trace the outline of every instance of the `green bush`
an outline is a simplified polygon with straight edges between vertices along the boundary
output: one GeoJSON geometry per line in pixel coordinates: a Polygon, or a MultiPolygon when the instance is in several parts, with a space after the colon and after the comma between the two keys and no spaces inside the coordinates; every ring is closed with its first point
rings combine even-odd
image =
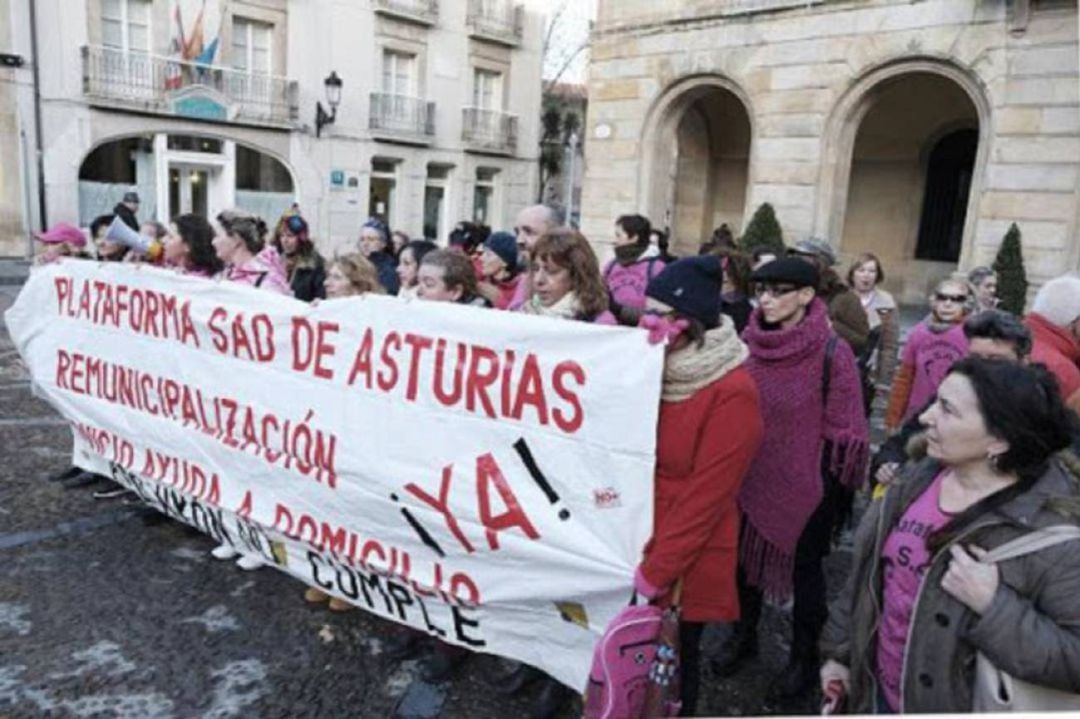
{"type": "Polygon", "coordinates": [[[992,267],[998,278],[997,294],[999,301],[999,308],[1019,316],[1023,314],[1028,288],[1021,245],[1021,232],[1014,222],[1005,235],[992,267]]]}
{"type": "Polygon", "coordinates": [[[772,206],[768,203],[763,203],[755,212],[739,243],[742,250],[750,255],[758,249],[765,249],[780,255],[784,253],[785,248],[781,228],[772,206]]]}

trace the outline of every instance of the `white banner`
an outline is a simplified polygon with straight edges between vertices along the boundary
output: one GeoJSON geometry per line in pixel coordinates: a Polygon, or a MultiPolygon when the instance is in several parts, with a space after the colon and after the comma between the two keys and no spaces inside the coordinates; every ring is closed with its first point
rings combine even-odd
{"type": "Polygon", "coordinates": [[[578,690],[585,685],[593,643],[611,617],[629,598],[633,570],[651,530],[654,448],[663,354],[639,331],[377,296],[325,301],[316,307],[246,286],[186,277],[148,267],[68,261],[35,269],[5,320],[39,393],[73,424],[76,464],[112,475],[156,507],[337,597],[455,644],[528,662],[578,690]]]}

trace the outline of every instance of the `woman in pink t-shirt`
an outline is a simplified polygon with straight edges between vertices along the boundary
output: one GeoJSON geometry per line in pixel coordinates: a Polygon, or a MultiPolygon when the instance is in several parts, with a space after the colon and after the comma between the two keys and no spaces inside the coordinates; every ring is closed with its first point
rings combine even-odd
{"type": "Polygon", "coordinates": [[[865,514],[854,539],[853,569],[842,595],[834,604],[822,640],[822,688],[827,697],[847,694],[849,711],[861,713],[955,713],[972,711],[975,651],[985,654],[1000,670],[1025,681],[1076,693],[1080,686],[1080,554],[1076,543],[1061,544],[995,564],[980,561],[987,551],[1034,531],[1061,524],[1080,525],[1080,459],[1069,453],[1074,471],[1053,456],[1077,437],[1077,419],[1064,406],[1046,369],[1003,360],[969,357],[955,364],[939,387],[936,401],[923,414],[927,458],[907,467],[865,514]]]}

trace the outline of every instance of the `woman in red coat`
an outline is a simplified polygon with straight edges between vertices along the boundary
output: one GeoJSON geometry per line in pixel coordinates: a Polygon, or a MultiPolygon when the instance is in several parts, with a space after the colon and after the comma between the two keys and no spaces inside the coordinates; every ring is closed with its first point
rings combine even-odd
{"type": "Polygon", "coordinates": [[[742,479],[760,444],[763,428],[756,385],[743,365],[748,353],[730,318],[720,315],[721,264],[716,255],[681,259],[661,271],[648,285],[646,311],[641,324],[650,330],[652,342],[668,340],[658,429],[654,529],[634,578],[638,593],[663,601],[680,577],[683,581],[680,635],[683,668],[682,683],[683,716],[694,714],[699,686],[699,644],[705,622],[731,622],[740,616],[735,576],[739,528],[736,500],[742,479]]]}

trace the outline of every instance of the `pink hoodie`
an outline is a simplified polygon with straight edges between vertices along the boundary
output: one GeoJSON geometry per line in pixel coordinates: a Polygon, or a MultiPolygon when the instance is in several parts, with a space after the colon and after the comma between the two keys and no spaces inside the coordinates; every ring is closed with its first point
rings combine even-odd
{"type": "Polygon", "coordinates": [[[280,254],[272,246],[268,245],[250,260],[239,265],[228,265],[223,272],[224,279],[292,296],[293,293],[288,281],[284,261],[280,254]]]}

